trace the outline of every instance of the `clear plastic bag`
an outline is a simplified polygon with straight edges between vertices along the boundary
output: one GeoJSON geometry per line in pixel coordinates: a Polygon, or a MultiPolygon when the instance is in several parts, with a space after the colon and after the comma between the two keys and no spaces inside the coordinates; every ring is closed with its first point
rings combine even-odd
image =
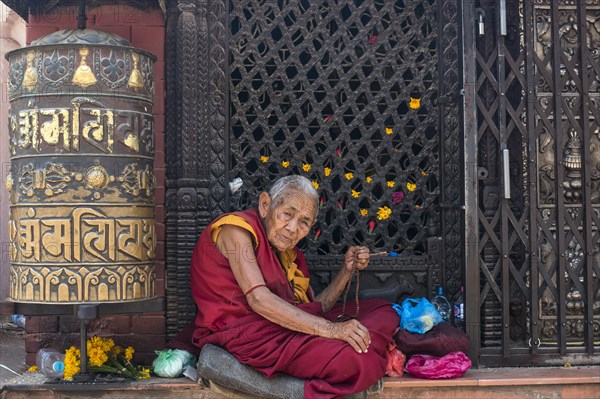
{"type": "Polygon", "coordinates": [[[418,378],[435,379],[444,379],[460,377],[471,368],[471,360],[462,352],[456,352],[452,352],[442,357],[436,357],[428,355],[415,355],[410,358],[406,364],[405,371],[418,378]]]}
{"type": "Polygon", "coordinates": [[[400,316],[400,328],[405,329],[410,332],[422,334],[428,331],[436,325],[444,321],[442,317],[432,304],[425,298],[408,298],[403,301],[401,308],[397,303],[392,306],[400,316]]]}
{"type": "Polygon", "coordinates": [[[388,361],[386,369],[386,375],[392,377],[402,377],[404,373],[404,364],[406,360],[406,356],[398,349],[396,347],[396,343],[392,341],[387,345],[387,349],[386,353],[388,361]]]}

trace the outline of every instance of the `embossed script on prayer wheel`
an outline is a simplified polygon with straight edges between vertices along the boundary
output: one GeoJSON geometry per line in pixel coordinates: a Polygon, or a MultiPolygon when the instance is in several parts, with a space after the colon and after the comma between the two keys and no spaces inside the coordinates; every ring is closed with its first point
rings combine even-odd
{"type": "Polygon", "coordinates": [[[155,297],[155,223],[153,209],[155,182],[153,171],[154,139],[152,108],[154,85],[152,72],[155,56],[131,46],[127,40],[107,32],[85,29],[59,31],[43,37],[25,48],[8,53],[9,68],[9,146],[11,158],[11,172],[6,182],[10,195],[10,299],[17,302],[66,304],[137,301],[155,297]]]}

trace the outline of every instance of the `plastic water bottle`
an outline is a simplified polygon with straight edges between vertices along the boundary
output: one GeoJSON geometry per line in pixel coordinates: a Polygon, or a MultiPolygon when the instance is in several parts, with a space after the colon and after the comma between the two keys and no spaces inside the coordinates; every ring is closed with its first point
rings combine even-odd
{"type": "Polygon", "coordinates": [[[36,364],[39,371],[47,377],[54,378],[61,378],[63,377],[65,365],[64,364],[64,353],[59,352],[54,349],[48,348],[44,348],[39,350],[38,351],[36,357],[36,364]]]}
{"type": "Polygon", "coordinates": [[[451,307],[449,302],[445,296],[443,291],[443,287],[438,287],[437,290],[436,296],[433,298],[432,303],[438,312],[446,322],[450,320],[451,312],[451,307]]]}
{"type": "Polygon", "coordinates": [[[454,304],[454,326],[464,330],[465,326],[464,317],[464,302],[463,287],[461,287],[459,296],[454,304]]]}

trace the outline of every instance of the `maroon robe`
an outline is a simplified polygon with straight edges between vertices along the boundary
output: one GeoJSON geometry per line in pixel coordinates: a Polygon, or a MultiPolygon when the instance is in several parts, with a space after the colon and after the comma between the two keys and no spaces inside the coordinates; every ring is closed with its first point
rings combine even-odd
{"type": "MultiPolygon", "coordinates": [[[[289,330],[269,321],[253,311],[250,307],[230,268],[228,261],[213,244],[211,236],[212,223],[202,232],[192,255],[191,272],[191,290],[198,309],[192,341],[199,348],[208,343],[223,347],[241,362],[250,366],[270,377],[279,372],[305,379],[305,398],[334,398],[365,390],[384,375],[387,363],[386,346],[391,341],[399,322],[398,316],[389,303],[383,300],[365,300],[360,303],[360,322],[369,329],[372,342],[367,353],[358,353],[345,341],[330,339],[289,330]]],[[[292,304],[295,300],[292,289],[274,251],[270,247],[266,234],[256,210],[233,213],[243,218],[251,225],[258,238],[258,245],[254,248],[245,248],[241,251],[253,251],[267,287],[275,294],[292,304]]],[[[306,312],[332,320],[341,313],[340,304],[330,311],[324,314],[320,301],[297,305],[306,312]]],[[[297,258],[295,262],[304,275],[308,276],[306,261],[301,251],[296,248],[297,258]]],[[[354,304],[346,306],[348,313],[354,314],[354,304]]],[[[314,300],[309,289],[309,300],[314,300]]]]}

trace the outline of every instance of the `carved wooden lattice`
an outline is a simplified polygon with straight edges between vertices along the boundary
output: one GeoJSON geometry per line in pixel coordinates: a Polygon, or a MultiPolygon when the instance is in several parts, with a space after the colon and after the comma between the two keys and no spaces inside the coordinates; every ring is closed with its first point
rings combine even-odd
{"type": "Polygon", "coordinates": [[[374,250],[383,250],[420,254],[425,253],[427,237],[437,233],[434,226],[440,224],[436,205],[439,198],[439,112],[436,106],[438,50],[435,1],[304,1],[255,1],[231,3],[230,74],[231,178],[240,177],[244,186],[232,199],[232,208],[239,209],[255,204],[258,193],[267,188],[279,177],[290,174],[304,175],[316,183],[322,202],[318,222],[304,244],[307,253],[325,255],[342,253],[347,246],[354,244],[367,245],[374,250]],[[388,218],[377,217],[385,207],[392,211],[388,218]]]}

